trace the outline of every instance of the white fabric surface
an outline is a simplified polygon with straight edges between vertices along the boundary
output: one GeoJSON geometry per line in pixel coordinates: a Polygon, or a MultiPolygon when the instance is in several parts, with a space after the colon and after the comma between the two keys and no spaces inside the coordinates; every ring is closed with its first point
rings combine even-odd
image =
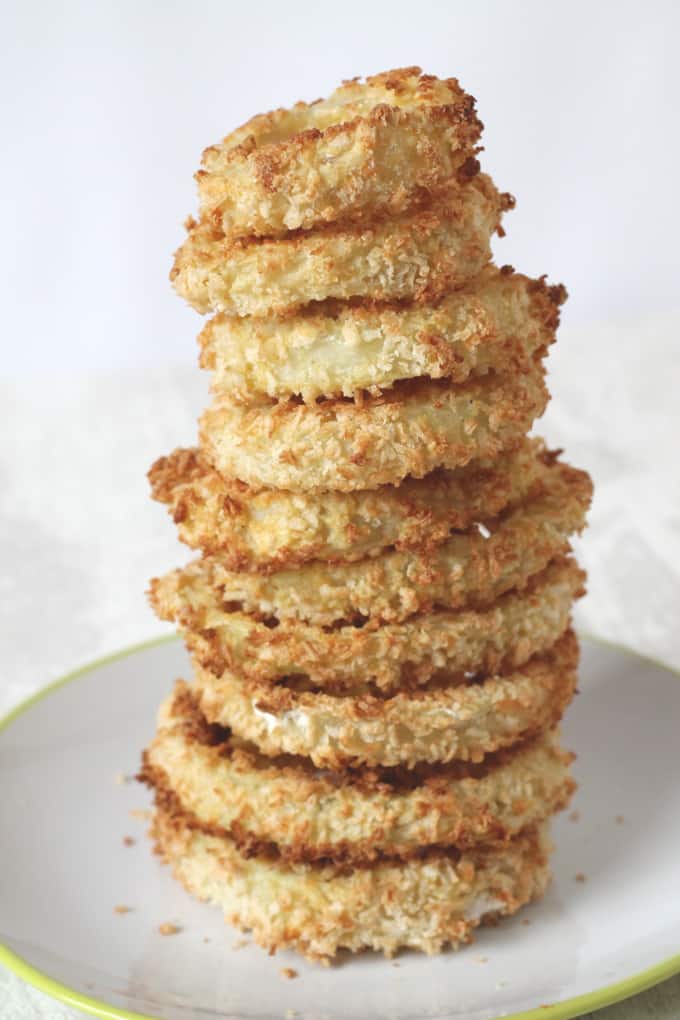
{"type": "MultiPolygon", "coordinates": [[[[145,473],[154,457],[195,440],[195,419],[207,393],[204,379],[190,363],[160,370],[85,378],[34,378],[2,388],[4,427],[0,467],[0,536],[4,568],[0,579],[4,623],[0,637],[3,668],[0,684],[0,713],[61,674],[93,658],[170,629],[155,621],[143,596],[149,577],[187,558],[163,509],[149,500],[145,473]]],[[[680,667],[680,475],[677,448],[680,384],[679,317],[570,329],[568,317],[550,361],[553,402],[538,430],[553,444],[566,447],[570,461],[591,471],[596,481],[596,497],[579,555],[589,571],[589,595],[578,610],[578,624],[588,631],[680,667]]],[[[71,1020],[77,1012],[61,1007],[0,969],[0,1019],[71,1020]]],[[[680,978],[600,1014],[603,1020],[675,1020],[680,1012],[680,978]]]]}

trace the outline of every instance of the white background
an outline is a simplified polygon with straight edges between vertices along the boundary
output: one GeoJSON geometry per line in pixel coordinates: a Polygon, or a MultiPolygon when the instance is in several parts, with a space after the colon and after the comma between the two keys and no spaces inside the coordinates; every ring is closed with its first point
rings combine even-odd
{"type": "MultiPolygon", "coordinates": [[[[596,497],[580,554],[589,571],[589,597],[579,609],[579,622],[589,630],[680,666],[680,472],[678,468],[680,292],[677,261],[680,74],[680,5],[669,2],[464,2],[217,3],[108,2],[2,4],[0,66],[2,118],[0,288],[2,323],[0,497],[0,714],[27,694],[82,662],[163,630],[145,605],[147,579],[186,558],[162,509],[149,501],[144,474],[154,457],[195,439],[195,418],[205,398],[205,383],[194,364],[199,317],[172,294],[166,277],[185,215],[196,208],[192,176],[204,148],[255,112],[327,94],[342,78],[415,63],[438,75],[456,75],[476,98],[485,125],[483,165],[519,202],[506,221],[509,236],[496,242],[497,260],[566,283],[571,294],[551,366],[553,402],[539,430],[596,477],[596,497]]],[[[72,1015],[0,972],[1,1020],[51,1020],[72,1015]]],[[[606,1013],[607,1019],[678,1018],[680,981],[606,1013]]]]}

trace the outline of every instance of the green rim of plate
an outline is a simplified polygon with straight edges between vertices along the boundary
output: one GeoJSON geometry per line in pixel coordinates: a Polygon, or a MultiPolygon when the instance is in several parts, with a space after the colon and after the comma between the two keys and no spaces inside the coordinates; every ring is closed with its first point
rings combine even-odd
{"type": "MultiPolygon", "coordinates": [[[[569,1020],[626,999],[647,989],[680,972],[680,952],[656,965],[621,981],[559,1003],[539,1007],[505,1016],[501,1020],[569,1020]]],[[[0,964],[34,987],[61,1002],[103,1020],[157,1020],[159,1018],[115,1007],[72,989],[38,970],[0,941],[0,964]]],[[[142,642],[96,660],[58,679],[22,702],[0,720],[0,733],[35,704],[68,683],[96,670],[101,667],[134,654],[177,639],[177,635],[168,635],[142,642]]],[[[621,645],[583,632],[583,637],[595,643],[618,650],[663,669],[680,678],[680,671],[662,662],[621,645]]]]}

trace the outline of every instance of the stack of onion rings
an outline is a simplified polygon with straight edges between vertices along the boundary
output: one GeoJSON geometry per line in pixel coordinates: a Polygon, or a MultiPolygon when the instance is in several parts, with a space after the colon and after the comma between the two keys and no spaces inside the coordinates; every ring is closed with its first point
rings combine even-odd
{"type": "Polygon", "coordinates": [[[211,373],[211,403],[201,416],[198,445],[158,459],[149,473],[153,497],[168,507],[182,540],[201,556],[151,583],[150,598],[158,617],[175,622],[192,657],[193,684],[179,683],[160,711],[157,735],[144,754],[140,777],[156,794],[152,833],[158,851],[190,892],[215,904],[271,951],[293,946],[314,960],[371,947],[390,955],[404,945],[431,952],[465,943],[477,925],[511,913],[543,893],[549,879],[549,818],[567,805],[575,787],[557,729],[577,684],[578,643],[571,626],[571,607],[584,593],[585,575],[570,555],[570,538],[583,529],[593,489],[589,477],[527,434],[549,401],[543,362],[557,329],[566,289],[491,264],[491,239],[514,202],[478,166],[481,123],[460,84],[408,68],[342,84],[330,98],[255,117],[205,152],[198,173],[199,219],[190,218],[170,275],[175,288],[198,312],[211,316],[200,335],[200,365],[211,373]]]}

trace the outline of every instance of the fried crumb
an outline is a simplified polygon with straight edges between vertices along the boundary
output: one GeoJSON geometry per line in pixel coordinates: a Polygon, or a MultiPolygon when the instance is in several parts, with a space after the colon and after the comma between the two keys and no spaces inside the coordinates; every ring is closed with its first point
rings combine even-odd
{"type": "Polygon", "coordinates": [[[117,772],[114,778],[116,785],[124,785],[132,781],[133,777],[123,772],[117,772]]]}
{"type": "Polygon", "coordinates": [[[528,918],[523,918],[521,922],[523,926],[528,926],[531,924],[531,920],[528,918]]]}
{"type": "Polygon", "coordinates": [[[570,822],[576,823],[580,821],[581,817],[579,810],[574,810],[569,814],[568,818],[570,822]]]}
{"type": "Polygon", "coordinates": [[[397,968],[401,967],[400,966],[400,963],[396,961],[392,961],[391,966],[397,968]]]}
{"type": "Polygon", "coordinates": [[[625,818],[624,816],[619,814],[615,818],[615,822],[618,824],[624,824],[625,822],[625,818]]]}
{"type": "Polygon", "coordinates": [[[161,935],[166,936],[175,935],[181,931],[180,927],[172,923],[164,922],[159,925],[158,931],[161,935]]]}
{"type": "Polygon", "coordinates": [[[287,1020],[292,1020],[299,1015],[297,1011],[293,1009],[288,1008],[285,1015],[287,1020]]]}
{"type": "Polygon", "coordinates": [[[203,943],[207,944],[211,942],[211,939],[208,937],[204,937],[202,941],[203,941],[203,943]]]}
{"type": "Polygon", "coordinates": [[[114,912],[119,915],[127,914],[132,911],[131,907],[124,905],[116,905],[114,908],[114,912]]]}
{"type": "Polygon", "coordinates": [[[482,964],[484,964],[488,962],[488,958],[484,956],[480,956],[475,958],[475,962],[482,964]]]}
{"type": "Polygon", "coordinates": [[[583,872],[579,872],[574,875],[574,880],[578,882],[583,883],[586,881],[586,876],[583,872]]]}
{"type": "Polygon", "coordinates": [[[129,815],[135,819],[145,821],[151,819],[151,811],[147,809],[140,809],[136,808],[130,810],[129,815]]]}
{"type": "Polygon", "coordinates": [[[285,967],[280,970],[281,976],[289,980],[294,979],[298,977],[298,972],[294,969],[290,967],[285,967]]]}
{"type": "Polygon", "coordinates": [[[133,837],[127,835],[123,837],[123,845],[126,847],[131,847],[135,845],[136,841],[133,837]]]}
{"type": "Polygon", "coordinates": [[[232,950],[239,950],[244,948],[250,945],[249,939],[242,938],[244,939],[239,939],[232,944],[232,950]]]}

